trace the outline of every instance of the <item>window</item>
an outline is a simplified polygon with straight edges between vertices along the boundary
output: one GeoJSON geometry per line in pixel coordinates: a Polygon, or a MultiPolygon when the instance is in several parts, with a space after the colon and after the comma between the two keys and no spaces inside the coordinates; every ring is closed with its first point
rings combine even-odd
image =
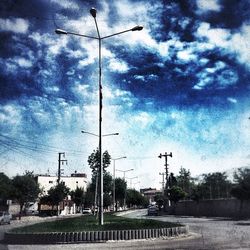
{"type": "Polygon", "coordinates": [[[50,184],[53,184],[53,181],[49,181],[50,184]]]}

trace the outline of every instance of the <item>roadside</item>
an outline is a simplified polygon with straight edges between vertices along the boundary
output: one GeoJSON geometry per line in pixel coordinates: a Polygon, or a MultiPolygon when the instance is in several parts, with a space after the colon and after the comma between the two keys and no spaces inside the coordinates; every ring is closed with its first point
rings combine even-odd
{"type": "Polygon", "coordinates": [[[22,220],[11,220],[11,222],[10,224],[0,225],[0,243],[4,238],[4,233],[14,228],[24,226],[30,225],[38,223],[45,221],[49,221],[62,220],[62,219],[74,217],[80,216],[83,214],[72,214],[70,215],[63,215],[47,217],[33,216],[25,216],[20,219],[22,220]]]}

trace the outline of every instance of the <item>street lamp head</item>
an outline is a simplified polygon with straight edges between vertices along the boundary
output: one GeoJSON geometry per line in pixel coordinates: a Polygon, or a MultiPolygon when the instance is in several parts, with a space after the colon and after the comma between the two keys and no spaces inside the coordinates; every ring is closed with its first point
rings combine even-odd
{"type": "Polygon", "coordinates": [[[157,157],[162,158],[162,154],[160,153],[161,154],[157,157]]]}
{"type": "Polygon", "coordinates": [[[141,31],[143,28],[143,26],[136,26],[132,28],[131,31],[141,31]]]}
{"type": "Polygon", "coordinates": [[[91,8],[90,11],[91,15],[95,18],[96,18],[96,14],[97,12],[95,8],[91,8]]]}
{"type": "Polygon", "coordinates": [[[66,31],[61,29],[57,29],[56,28],[55,33],[61,35],[62,34],[66,35],[69,33],[66,31]]]}

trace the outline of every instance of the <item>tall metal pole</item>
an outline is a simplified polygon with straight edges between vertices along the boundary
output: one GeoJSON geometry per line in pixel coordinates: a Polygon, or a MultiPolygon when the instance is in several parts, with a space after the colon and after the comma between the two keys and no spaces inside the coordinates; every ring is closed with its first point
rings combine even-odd
{"type": "Polygon", "coordinates": [[[101,59],[102,61],[101,54],[101,39],[98,27],[96,20],[96,18],[94,18],[98,35],[99,53],[99,160],[100,158],[99,167],[100,165],[99,176],[100,183],[99,188],[100,188],[99,207],[99,225],[103,225],[103,169],[102,142],[102,98],[102,68],[101,59]]]}
{"type": "Polygon", "coordinates": [[[128,158],[125,156],[121,157],[112,159],[114,163],[113,164],[113,210],[114,212],[116,207],[116,203],[115,188],[115,172],[116,170],[115,165],[115,161],[118,160],[128,158]]]}
{"type": "Polygon", "coordinates": [[[164,196],[165,182],[164,180],[165,174],[164,172],[158,174],[161,175],[162,175],[162,182],[160,182],[162,185],[162,193],[164,196]]]}
{"type": "Polygon", "coordinates": [[[67,165],[67,160],[62,160],[61,158],[62,154],[64,158],[65,156],[65,152],[62,152],[58,153],[58,176],[57,183],[59,184],[60,183],[61,175],[61,162],[63,165],[64,161],[67,165]]]}
{"type": "Polygon", "coordinates": [[[116,203],[115,198],[116,200],[115,193],[115,159],[113,159],[114,164],[113,165],[113,211],[116,211],[116,203]]]}
{"type": "Polygon", "coordinates": [[[99,188],[100,192],[99,193],[99,225],[103,225],[103,169],[102,150],[102,81],[101,77],[102,77],[101,50],[101,42],[102,38],[101,38],[98,26],[96,19],[96,12],[97,12],[95,8],[91,8],[90,11],[90,12],[94,19],[98,37],[99,57],[99,184],[100,182],[99,188]]]}
{"type": "Polygon", "coordinates": [[[95,8],[90,8],[90,13],[94,19],[98,37],[96,37],[85,35],[80,34],[73,32],[69,32],[61,29],[57,29],[54,31],[58,34],[63,35],[71,34],[69,35],[74,35],[87,38],[96,39],[98,40],[99,44],[99,172],[99,193],[99,225],[103,225],[103,169],[102,164],[103,166],[102,153],[102,89],[101,78],[102,74],[101,55],[101,40],[131,31],[140,31],[144,28],[141,26],[136,26],[131,29],[126,30],[112,34],[107,36],[101,37],[100,34],[96,19],[96,14],[97,12],[95,8]]]}
{"type": "Polygon", "coordinates": [[[168,191],[169,184],[168,179],[168,168],[167,157],[172,157],[172,153],[171,151],[168,155],[167,152],[164,153],[166,154],[161,154],[157,157],[161,158],[164,157],[165,159],[165,178],[166,182],[164,183],[166,183],[164,193],[165,198],[164,201],[165,199],[164,205],[165,211],[166,209],[166,207],[169,206],[168,191]]]}
{"type": "MultiPolygon", "coordinates": [[[[122,172],[123,172],[124,176],[123,177],[124,182],[125,180],[125,176],[126,172],[131,171],[135,170],[134,169],[130,169],[128,170],[116,170],[122,172]]],[[[126,191],[125,189],[124,200],[124,210],[125,210],[126,196],[126,191]]]]}
{"type": "Polygon", "coordinates": [[[58,153],[58,176],[57,183],[59,184],[60,183],[61,169],[61,154],[63,153],[58,153]]]}

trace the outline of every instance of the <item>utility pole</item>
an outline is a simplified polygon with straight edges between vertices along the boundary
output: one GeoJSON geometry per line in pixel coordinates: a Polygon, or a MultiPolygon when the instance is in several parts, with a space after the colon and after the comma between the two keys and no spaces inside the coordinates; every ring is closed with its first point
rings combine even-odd
{"type": "Polygon", "coordinates": [[[159,183],[162,184],[162,192],[164,196],[164,193],[165,181],[164,176],[165,178],[165,173],[163,172],[158,174],[161,175],[162,175],[162,182],[159,183]]]}
{"type": "Polygon", "coordinates": [[[167,157],[172,157],[172,153],[171,151],[168,155],[167,152],[164,153],[166,154],[163,154],[159,153],[161,154],[157,157],[161,158],[164,157],[165,159],[165,178],[166,182],[164,183],[166,183],[164,193],[164,201],[165,199],[164,206],[165,211],[168,206],[169,206],[168,191],[169,184],[168,179],[168,168],[167,157]]]}
{"type": "Polygon", "coordinates": [[[57,181],[58,185],[60,183],[61,173],[61,171],[64,169],[61,169],[61,163],[63,166],[64,162],[67,164],[67,160],[63,159],[61,159],[62,155],[65,159],[65,152],[59,152],[58,155],[58,177],[57,181]]]}

